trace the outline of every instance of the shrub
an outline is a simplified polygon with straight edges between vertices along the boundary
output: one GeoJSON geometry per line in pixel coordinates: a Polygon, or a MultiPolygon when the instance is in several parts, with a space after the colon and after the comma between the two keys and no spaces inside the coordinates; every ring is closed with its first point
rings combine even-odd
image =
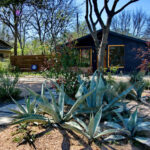
{"type": "Polygon", "coordinates": [[[146,90],[150,90],[150,80],[144,80],[144,86],[146,90]]]}
{"type": "Polygon", "coordinates": [[[144,91],[144,87],[145,87],[143,78],[145,74],[145,72],[140,72],[136,73],[133,73],[131,76],[130,82],[131,84],[135,84],[134,89],[136,92],[136,96],[135,94],[136,100],[140,100],[143,92],[144,91]]]}
{"type": "Polygon", "coordinates": [[[147,48],[143,49],[145,50],[141,49],[138,49],[137,52],[137,56],[135,56],[141,60],[141,63],[138,67],[139,69],[143,71],[143,70],[147,72],[149,72],[150,70],[150,42],[147,42],[147,48]]]}
{"type": "Polygon", "coordinates": [[[76,72],[70,71],[65,71],[67,72],[63,73],[63,77],[62,78],[58,78],[57,82],[59,85],[63,84],[64,86],[64,90],[68,96],[73,97],[71,98],[76,98],[74,97],[77,92],[77,91],[79,87],[78,77],[76,72]]]}
{"type": "Polygon", "coordinates": [[[16,88],[16,83],[17,85],[19,75],[17,74],[13,74],[6,72],[1,72],[0,75],[0,102],[9,101],[11,99],[10,96],[16,99],[18,99],[20,95],[21,92],[20,89],[16,88]]]}

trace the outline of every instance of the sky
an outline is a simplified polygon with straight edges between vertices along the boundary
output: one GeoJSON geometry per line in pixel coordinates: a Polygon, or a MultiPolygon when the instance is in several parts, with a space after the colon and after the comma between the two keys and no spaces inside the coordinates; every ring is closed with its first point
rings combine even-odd
{"type": "MultiPolygon", "coordinates": [[[[132,10],[130,11],[138,9],[143,9],[147,14],[148,15],[150,16],[150,0],[138,0],[140,1],[131,4],[123,10],[132,10]]],[[[85,0],[76,0],[76,4],[78,5],[79,3],[79,11],[83,13],[81,18],[80,19],[80,20],[84,20],[85,12],[85,4],[81,5],[85,0]]],[[[118,4],[118,8],[119,8],[125,3],[129,1],[130,0],[120,0],[120,2],[118,4]]],[[[110,4],[111,6],[111,2],[115,1],[114,0],[110,0],[110,4]]],[[[104,20],[106,17],[106,15],[103,15],[104,20]]],[[[101,2],[104,0],[99,0],[97,1],[101,2]]],[[[103,3],[102,4],[103,6],[103,3]]]]}

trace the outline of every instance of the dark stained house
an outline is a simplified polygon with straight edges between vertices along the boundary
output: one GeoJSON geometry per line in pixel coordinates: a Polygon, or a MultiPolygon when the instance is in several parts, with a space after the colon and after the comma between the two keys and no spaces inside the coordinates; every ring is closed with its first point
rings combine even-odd
{"type": "MultiPolygon", "coordinates": [[[[108,42],[105,53],[105,60],[104,64],[105,68],[116,67],[126,73],[132,72],[138,70],[137,67],[140,65],[141,61],[138,57],[137,59],[137,51],[138,49],[145,50],[147,46],[146,43],[146,41],[136,38],[129,36],[124,35],[114,32],[110,31],[108,39],[108,42]]],[[[76,47],[79,51],[80,59],[82,63],[90,66],[94,69],[93,70],[94,72],[97,68],[97,53],[95,49],[94,42],[92,38],[91,34],[86,35],[86,36],[76,39],[76,47]]],[[[98,36],[100,42],[101,40],[102,34],[102,30],[98,30],[98,36]]]]}
{"type": "Polygon", "coordinates": [[[11,50],[12,46],[11,46],[6,42],[0,39],[0,61],[4,59],[9,57],[11,53],[11,50]]]}

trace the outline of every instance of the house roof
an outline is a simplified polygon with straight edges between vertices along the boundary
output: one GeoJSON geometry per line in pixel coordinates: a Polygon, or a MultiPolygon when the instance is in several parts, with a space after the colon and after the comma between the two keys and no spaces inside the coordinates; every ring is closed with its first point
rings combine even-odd
{"type": "Polygon", "coordinates": [[[5,50],[7,51],[11,49],[12,47],[10,44],[0,39],[0,50],[6,51],[5,50]]]}
{"type": "MultiPolygon", "coordinates": [[[[129,36],[122,34],[112,31],[110,31],[109,34],[112,35],[121,37],[131,40],[139,42],[146,43],[147,41],[140,39],[135,37],[129,36]]],[[[77,41],[79,42],[87,38],[90,38],[91,36],[91,34],[89,34],[87,35],[82,37],[75,40],[74,41],[78,40],[77,41]]],[[[102,33],[102,29],[101,29],[97,31],[97,34],[101,34],[102,33]]]]}

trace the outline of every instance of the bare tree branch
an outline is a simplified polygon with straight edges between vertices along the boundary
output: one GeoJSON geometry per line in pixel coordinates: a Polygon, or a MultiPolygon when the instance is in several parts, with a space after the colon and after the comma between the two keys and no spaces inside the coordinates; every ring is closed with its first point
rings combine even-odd
{"type": "Polygon", "coordinates": [[[98,10],[97,0],[93,0],[94,8],[95,13],[97,18],[98,19],[100,24],[102,28],[105,28],[105,25],[101,17],[102,13],[104,9],[104,7],[101,9],[100,14],[98,10]]]}
{"type": "Polygon", "coordinates": [[[114,14],[118,14],[119,13],[129,5],[132,3],[139,1],[140,0],[130,0],[129,2],[125,4],[125,5],[115,12],[114,13],[114,14]]]}

